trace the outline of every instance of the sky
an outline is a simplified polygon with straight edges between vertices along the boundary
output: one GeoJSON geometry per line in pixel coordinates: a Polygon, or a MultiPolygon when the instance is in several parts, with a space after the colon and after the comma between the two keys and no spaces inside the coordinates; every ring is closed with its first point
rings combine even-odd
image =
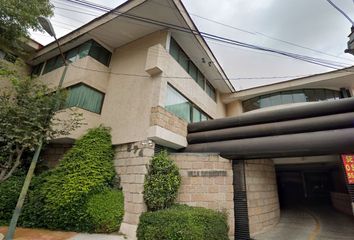
{"type": "MultiPolygon", "coordinates": [[[[354,56],[343,52],[346,48],[351,25],[349,21],[337,11],[325,0],[182,0],[195,23],[200,31],[264,47],[338,62],[346,66],[354,65],[354,56]]],[[[240,90],[319,73],[336,70],[334,69],[320,66],[268,52],[258,51],[207,40],[210,47],[235,88],[240,90]]],[[[54,16],[50,18],[58,38],[104,13],[70,3],[65,0],[50,0],[55,7],[54,16]],[[73,9],[83,13],[73,12],[73,9]]],[[[353,19],[354,19],[354,0],[332,0],[353,19]]],[[[45,33],[37,32],[31,32],[31,37],[44,45],[54,40],[45,33]]],[[[112,8],[122,4],[125,0],[89,0],[92,2],[112,8]]]]}

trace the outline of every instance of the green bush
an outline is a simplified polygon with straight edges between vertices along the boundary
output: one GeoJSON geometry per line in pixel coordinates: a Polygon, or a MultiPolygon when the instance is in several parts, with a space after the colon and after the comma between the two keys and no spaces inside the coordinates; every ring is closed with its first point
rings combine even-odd
{"type": "Polygon", "coordinates": [[[174,162],[169,158],[166,151],[163,151],[153,157],[151,163],[148,174],[145,180],[144,185],[144,199],[147,205],[148,209],[153,211],[166,208],[172,205],[176,198],[177,194],[181,181],[181,179],[178,168],[174,162]]]}
{"type": "Polygon", "coordinates": [[[86,209],[87,215],[92,225],[92,230],[95,232],[102,232],[107,233],[111,232],[118,231],[121,223],[123,219],[124,211],[124,199],[122,191],[118,190],[108,190],[91,196],[88,200],[86,205],[86,209]]]}
{"type": "Polygon", "coordinates": [[[102,126],[97,128],[91,129],[75,143],[74,147],[65,154],[58,167],[46,173],[33,183],[32,187],[33,191],[30,195],[24,214],[23,223],[26,226],[31,226],[77,231],[92,231],[92,226],[86,212],[85,206],[87,201],[90,196],[105,190],[112,185],[115,174],[113,166],[113,151],[111,141],[111,136],[108,129],[102,126]]]}
{"type": "Polygon", "coordinates": [[[140,222],[137,231],[138,240],[218,240],[228,240],[228,227],[225,214],[220,213],[213,210],[195,207],[191,207],[184,205],[176,205],[171,208],[152,212],[143,213],[140,218],[140,222]]]}
{"type": "Polygon", "coordinates": [[[22,174],[18,175],[15,174],[0,184],[0,226],[2,225],[9,224],[10,221],[18,199],[22,186],[24,182],[24,177],[22,174]]]}

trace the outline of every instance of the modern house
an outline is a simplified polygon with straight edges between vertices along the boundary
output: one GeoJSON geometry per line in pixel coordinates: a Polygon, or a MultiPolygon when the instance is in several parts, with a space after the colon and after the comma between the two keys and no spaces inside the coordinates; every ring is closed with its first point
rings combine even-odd
{"type": "MultiPolygon", "coordinates": [[[[319,101],[322,109],[323,102],[341,102],[340,105],[353,106],[353,101],[343,103],[336,99],[352,97],[354,89],[354,74],[351,68],[236,92],[217,60],[196,27],[180,0],[130,0],[113,10],[58,39],[69,65],[62,86],[68,90],[67,107],[76,109],[83,114],[86,124],[68,136],[54,140],[42,154],[49,166],[55,165],[73,142],[89,128],[102,124],[112,128],[112,142],[116,151],[115,166],[120,176],[125,199],[125,216],[120,230],[134,240],[140,214],[146,210],[142,195],[144,179],[151,156],[164,147],[175,153],[170,154],[181,169],[182,185],[178,198],[179,202],[228,212],[231,238],[242,239],[242,233],[246,237],[270,227],[279,221],[279,204],[276,178],[289,179],[285,172],[295,167],[300,175],[307,171],[300,171],[298,166],[306,162],[315,167],[318,162],[326,163],[326,171],[332,173],[339,187],[333,191],[347,191],[343,173],[338,170],[339,154],[346,149],[354,151],[354,147],[336,148],[329,152],[318,152],[319,156],[327,153],[326,157],[309,156],[310,152],[301,156],[286,155],[256,155],[240,165],[236,163],[242,158],[233,152],[225,151],[221,148],[208,148],[211,143],[237,139],[249,139],[248,132],[242,137],[220,135],[216,140],[207,140],[209,130],[229,129],[226,125],[208,128],[208,123],[241,122],[245,119],[254,119],[248,125],[264,124],[259,119],[268,119],[267,123],[275,121],[266,116],[266,112],[282,111],[293,107],[304,113],[309,113],[308,106],[315,109],[319,101]],[[197,141],[194,132],[202,134],[197,141]]],[[[37,51],[29,62],[33,69],[32,74],[37,75],[50,86],[57,86],[65,68],[56,43],[51,43],[37,51]]],[[[320,116],[350,112],[346,110],[332,113],[328,110],[320,116]]],[[[354,139],[349,137],[350,143],[353,147],[354,139]]],[[[241,145],[254,145],[239,141],[241,145]]],[[[353,131],[353,125],[345,129],[353,131]]],[[[263,136],[280,134],[273,132],[263,136]]],[[[253,139],[261,136],[253,133],[253,139]]],[[[351,204],[349,200],[339,204],[351,204]]],[[[316,194],[311,190],[307,194],[316,194]]],[[[309,180],[313,185],[316,180],[309,180]]],[[[281,133],[284,137],[289,133],[281,133]]]]}

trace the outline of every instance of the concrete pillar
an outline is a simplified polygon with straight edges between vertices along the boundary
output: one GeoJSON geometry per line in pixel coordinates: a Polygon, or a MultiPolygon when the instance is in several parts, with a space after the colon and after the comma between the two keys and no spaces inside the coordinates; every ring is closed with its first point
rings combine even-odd
{"type": "Polygon", "coordinates": [[[120,228],[120,232],[126,235],[130,239],[136,239],[136,232],[139,221],[140,215],[147,210],[143,197],[144,183],[145,175],[147,174],[150,161],[154,153],[154,144],[150,140],[126,144],[115,146],[115,154],[114,165],[117,173],[120,177],[120,181],[124,196],[124,217],[120,228]]]}
{"type": "Polygon", "coordinates": [[[245,165],[246,183],[248,207],[250,232],[251,236],[264,231],[269,228],[275,226],[279,222],[280,214],[279,202],[277,189],[276,176],[273,160],[269,159],[262,160],[249,160],[245,161],[245,165]]]}

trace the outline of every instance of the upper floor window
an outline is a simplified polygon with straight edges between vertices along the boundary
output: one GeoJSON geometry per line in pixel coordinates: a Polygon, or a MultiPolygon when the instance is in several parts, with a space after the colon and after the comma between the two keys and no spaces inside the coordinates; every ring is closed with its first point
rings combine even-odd
{"type": "Polygon", "coordinates": [[[68,95],[65,107],[77,107],[96,113],[100,114],[101,112],[102,107],[104,98],[104,93],[101,92],[95,89],[84,84],[78,84],[68,88],[68,95]]]}
{"type": "Polygon", "coordinates": [[[243,106],[244,112],[250,111],[262,108],[279,105],[295,103],[307,102],[311,102],[340,99],[340,92],[338,91],[326,89],[301,89],[299,90],[293,90],[274,93],[253,98],[243,101],[243,106]]]}
{"type": "Polygon", "coordinates": [[[170,45],[170,53],[171,55],[180,65],[198,84],[215,102],[216,100],[216,91],[215,89],[205,77],[203,74],[191,60],[183,50],[173,38],[171,38],[170,45]]]}
{"type": "MultiPolygon", "coordinates": [[[[64,53],[64,56],[67,62],[74,62],[86,56],[90,56],[106,66],[109,66],[111,55],[109,51],[93,40],[90,40],[64,53]]],[[[47,73],[63,66],[64,64],[63,60],[60,54],[54,57],[33,67],[32,75],[38,75],[47,73]],[[43,73],[42,71],[43,65],[44,66],[43,73]]]]}
{"type": "Polygon", "coordinates": [[[167,87],[167,92],[165,106],[166,110],[167,110],[172,113],[188,122],[188,123],[193,122],[198,122],[210,119],[207,115],[196,106],[183,96],[176,90],[171,86],[169,84],[167,87]]]}

